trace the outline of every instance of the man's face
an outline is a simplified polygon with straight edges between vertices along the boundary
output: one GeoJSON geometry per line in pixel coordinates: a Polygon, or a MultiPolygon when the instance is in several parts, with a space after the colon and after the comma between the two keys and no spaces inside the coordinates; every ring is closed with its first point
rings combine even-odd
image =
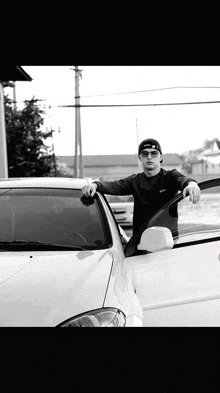
{"type": "Polygon", "coordinates": [[[156,168],[160,167],[160,162],[162,158],[162,154],[157,150],[152,148],[148,148],[143,150],[140,152],[139,158],[142,164],[143,168],[149,171],[155,170],[156,168]]]}

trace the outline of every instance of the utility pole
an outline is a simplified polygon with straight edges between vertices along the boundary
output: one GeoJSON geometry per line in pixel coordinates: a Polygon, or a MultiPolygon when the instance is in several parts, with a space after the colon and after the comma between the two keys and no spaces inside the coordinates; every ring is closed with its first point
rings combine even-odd
{"type": "Polygon", "coordinates": [[[14,111],[16,111],[16,91],[15,80],[13,83],[13,97],[14,107],[14,111]]]}
{"type": "Polygon", "coordinates": [[[5,113],[4,98],[4,94],[3,83],[0,79],[0,178],[8,179],[8,168],[7,149],[6,126],[5,119],[5,113]]]}
{"type": "Polygon", "coordinates": [[[138,128],[138,122],[136,117],[136,132],[137,142],[137,146],[139,146],[139,141],[138,128]]]}
{"type": "Polygon", "coordinates": [[[81,70],[78,69],[78,66],[75,66],[74,70],[75,72],[75,149],[74,170],[74,177],[77,178],[79,177],[82,178],[84,177],[83,170],[83,163],[82,146],[81,127],[80,108],[80,104],[79,83],[79,78],[82,77],[81,74],[81,70]],[[79,156],[78,153],[78,149],[79,151],[79,156]]]}
{"type": "MultiPolygon", "coordinates": [[[[139,135],[138,124],[137,117],[136,119],[136,130],[137,144],[137,149],[138,147],[140,142],[139,139],[139,135]]],[[[142,168],[139,158],[138,159],[138,168],[139,172],[142,172],[142,168]]]]}

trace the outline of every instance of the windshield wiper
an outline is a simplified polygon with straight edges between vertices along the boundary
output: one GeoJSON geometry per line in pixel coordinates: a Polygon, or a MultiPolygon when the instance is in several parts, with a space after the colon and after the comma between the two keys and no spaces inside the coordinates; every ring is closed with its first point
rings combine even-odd
{"type": "Polygon", "coordinates": [[[32,246],[30,245],[36,246],[34,245],[54,247],[67,249],[68,250],[72,249],[77,251],[78,250],[86,250],[84,247],[76,245],[66,245],[56,244],[44,242],[32,241],[19,240],[16,240],[12,241],[0,241],[0,246],[15,245],[23,245],[32,246]]]}

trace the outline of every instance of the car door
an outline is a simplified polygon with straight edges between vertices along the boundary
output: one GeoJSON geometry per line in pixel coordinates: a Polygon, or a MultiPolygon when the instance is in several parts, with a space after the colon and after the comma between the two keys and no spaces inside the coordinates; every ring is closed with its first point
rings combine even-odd
{"type": "Polygon", "coordinates": [[[200,202],[194,205],[190,202],[188,197],[183,199],[181,193],[156,214],[145,227],[166,226],[172,230],[174,244],[172,249],[150,253],[137,251],[134,255],[125,260],[132,265],[134,283],[137,295],[143,307],[144,326],[220,326],[220,178],[200,184],[201,192],[200,202]]]}

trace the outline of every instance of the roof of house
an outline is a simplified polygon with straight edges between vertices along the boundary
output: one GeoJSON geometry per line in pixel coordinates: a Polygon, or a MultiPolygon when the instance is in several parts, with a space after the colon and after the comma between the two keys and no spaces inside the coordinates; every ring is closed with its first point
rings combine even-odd
{"type": "Polygon", "coordinates": [[[210,156],[219,155],[220,153],[220,142],[216,137],[212,142],[212,144],[208,147],[205,149],[204,149],[200,152],[200,156],[210,156]]]}
{"type": "Polygon", "coordinates": [[[166,165],[180,165],[182,161],[181,160],[178,154],[174,153],[166,153],[168,154],[163,154],[163,164],[166,165]]]}
{"type": "Polygon", "coordinates": [[[217,145],[218,149],[220,149],[220,142],[217,138],[215,141],[217,145]]]}
{"type": "Polygon", "coordinates": [[[96,155],[84,156],[84,165],[89,167],[94,166],[131,166],[138,165],[138,157],[135,153],[134,155],[96,155]]]}
{"type": "Polygon", "coordinates": [[[219,156],[220,154],[220,150],[218,151],[212,151],[210,150],[208,151],[209,150],[205,151],[201,154],[206,157],[209,156],[219,156]]]}
{"type": "MultiPolygon", "coordinates": [[[[95,167],[100,166],[98,167],[119,166],[138,166],[138,154],[131,154],[125,155],[84,155],[83,157],[84,163],[84,167],[95,167]]],[[[167,154],[163,154],[163,165],[180,165],[181,161],[179,155],[175,153],[169,153],[167,154]]],[[[56,156],[57,162],[64,163],[68,166],[74,166],[74,156],[56,156]]]]}
{"type": "Polygon", "coordinates": [[[11,81],[30,81],[33,79],[23,70],[24,69],[20,66],[1,65],[0,66],[0,81],[6,82],[11,81]]]}

